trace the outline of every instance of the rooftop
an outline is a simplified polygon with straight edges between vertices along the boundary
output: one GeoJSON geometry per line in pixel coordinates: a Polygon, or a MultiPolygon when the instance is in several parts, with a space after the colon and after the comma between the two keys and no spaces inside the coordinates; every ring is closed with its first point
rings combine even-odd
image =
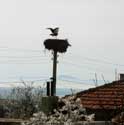
{"type": "Polygon", "coordinates": [[[119,80],[121,81],[115,81],[111,83],[105,84],[101,86],[94,88],[90,89],[77,93],[77,96],[82,99],[81,100],[82,105],[86,108],[95,109],[122,109],[122,108],[124,105],[124,80],[119,80]]]}

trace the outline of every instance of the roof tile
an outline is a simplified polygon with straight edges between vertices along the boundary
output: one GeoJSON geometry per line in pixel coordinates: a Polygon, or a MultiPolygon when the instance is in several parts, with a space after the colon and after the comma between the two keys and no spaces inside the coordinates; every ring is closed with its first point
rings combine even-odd
{"type": "Polygon", "coordinates": [[[76,95],[81,98],[81,102],[82,104],[85,108],[98,109],[116,109],[120,108],[119,109],[123,107],[124,105],[124,81],[114,81],[114,82],[107,84],[105,84],[101,86],[94,88],[84,91],[81,92],[76,95]]]}

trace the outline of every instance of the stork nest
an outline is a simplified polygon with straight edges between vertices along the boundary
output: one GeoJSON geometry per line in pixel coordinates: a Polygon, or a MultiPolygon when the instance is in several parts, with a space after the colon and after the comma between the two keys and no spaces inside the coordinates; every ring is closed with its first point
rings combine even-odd
{"type": "Polygon", "coordinates": [[[63,40],[65,39],[46,39],[44,42],[45,48],[49,50],[52,50],[58,52],[63,53],[67,51],[68,46],[72,46],[68,43],[67,39],[63,40]]]}

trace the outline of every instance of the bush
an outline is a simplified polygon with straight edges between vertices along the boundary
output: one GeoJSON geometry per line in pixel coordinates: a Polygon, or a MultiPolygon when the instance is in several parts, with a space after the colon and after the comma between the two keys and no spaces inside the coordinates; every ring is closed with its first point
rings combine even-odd
{"type": "Polygon", "coordinates": [[[30,118],[33,114],[34,113],[40,110],[41,99],[43,94],[43,89],[42,87],[38,87],[38,89],[33,87],[33,83],[29,84],[31,85],[24,83],[26,82],[23,82],[23,86],[16,87],[12,89],[10,96],[8,98],[8,103],[4,105],[4,109],[6,109],[6,117],[13,118],[21,118],[25,119],[30,118]]]}

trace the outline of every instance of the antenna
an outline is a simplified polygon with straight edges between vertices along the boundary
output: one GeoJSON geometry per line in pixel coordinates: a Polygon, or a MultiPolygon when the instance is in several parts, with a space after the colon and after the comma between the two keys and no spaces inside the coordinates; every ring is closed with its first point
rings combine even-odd
{"type": "Polygon", "coordinates": [[[117,69],[115,69],[115,81],[119,80],[118,79],[118,74],[117,76],[118,72],[117,74],[117,69]]]}
{"type": "Polygon", "coordinates": [[[105,84],[107,83],[105,79],[103,74],[101,74],[101,76],[105,84]]]}
{"type": "Polygon", "coordinates": [[[95,79],[92,80],[94,81],[96,88],[98,86],[98,82],[97,75],[95,72],[95,79]]]}

